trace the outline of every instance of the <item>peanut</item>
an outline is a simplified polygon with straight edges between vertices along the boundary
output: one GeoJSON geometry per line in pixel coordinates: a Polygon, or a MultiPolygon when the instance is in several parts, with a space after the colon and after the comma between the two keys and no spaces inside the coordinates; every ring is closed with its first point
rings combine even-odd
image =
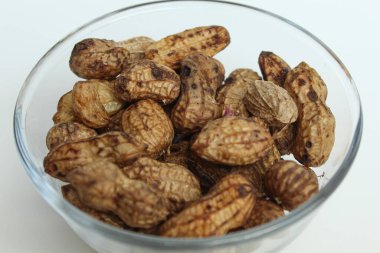
{"type": "Polygon", "coordinates": [[[191,132],[195,132],[199,130],[209,121],[221,116],[221,111],[219,106],[215,99],[217,89],[221,84],[224,78],[224,68],[219,62],[212,58],[201,54],[193,54],[184,59],[181,64],[181,71],[182,91],[181,95],[172,111],[171,116],[172,121],[177,131],[181,133],[191,132]]]}
{"type": "Polygon", "coordinates": [[[284,83],[286,78],[287,73],[291,70],[290,66],[281,58],[277,55],[272,52],[262,51],[259,56],[259,61],[258,61],[263,78],[265,81],[269,81],[281,87],[284,87],[284,83]]]}
{"type": "Polygon", "coordinates": [[[300,165],[292,161],[279,161],[267,171],[264,177],[264,183],[265,191],[268,195],[285,209],[288,210],[292,210],[307,201],[311,197],[318,192],[318,182],[317,177],[311,169],[300,165]]]}
{"type": "Polygon", "coordinates": [[[125,110],[122,116],[121,125],[124,132],[134,137],[137,141],[147,145],[147,152],[152,158],[156,158],[162,154],[171,145],[174,135],[174,131],[172,123],[161,106],[152,100],[149,99],[145,100],[141,100],[132,105],[125,110]]]}
{"type": "Polygon", "coordinates": [[[150,158],[143,157],[136,160],[133,164],[123,168],[123,172],[129,179],[137,179],[143,181],[150,186],[155,189],[171,202],[174,210],[180,209],[186,202],[193,201],[200,198],[201,194],[199,182],[193,174],[189,170],[182,166],[176,164],[159,162],[150,158]]]}
{"type": "Polygon", "coordinates": [[[245,223],[255,204],[256,199],[250,182],[242,176],[238,174],[232,174],[225,177],[204,196],[164,223],[159,230],[160,235],[168,237],[197,237],[218,236],[226,234],[229,231],[242,226],[245,223]]]}
{"type": "Polygon", "coordinates": [[[89,163],[101,160],[105,160],[116,163],[122,166],[127,164],[130,161],[142,155],[146,155],[146,145],[138,143],[133,137],[125,133],[117,132],[110,132],[88,139],[69,143],[65,143],[51,150],[45,158],[44,163],[45,172],[52,176],[61,180],[66,181],[66,176],[70,171],[79,166],[82,166],[89,163]]]}
{"type": "Polygon", "coordinates": [[[257,118],[250,118],[248,119],[235,116],[231,116],[214,120],[210,122],[204,127],[195,140],[191,147],[191,150],[200,157],[212,162],[228,165],[245,165],[254,163],[263,157],[273,145],[273,140],[265,123],[261,120],[257,118]]]}
{"type": "Polygon", "coordinates": [[[126,65],[129,54],[128,50],[117,45],[116,41],[102,39],[88,38],[77,43],[73,48],[70,59],[70,69],[78,76],[87,79],[113,79],[121,72],[126,65]]]}
{"type": "Polygon", "coordinates": [[[54,115],[53,118],[53,122],[56,124],[66,122],[80,121],[76,118],[73,108],[73,106],[72,91],[68,91],[70,92],[65,93],[59,100],[57,107],[57,111],[54,115]]]}
{"type": "Polygon", "coordinates": [[[145,59],[145,51],[147,47],[151,45],[154,41],[154,40],[148,37],[144,36],[137,36],[139,37],[134,37],[124,41],[116,42],[116,45],[120,47],[124,48],[129,52],[129,56],[127,60],[127,65],[130,65],[135,63],[141,60],[145,59]]]}
{"type": "Polygon", "coordinates": [[[167,207],[167,203],[165,199],[161,197],[159,193],[143,182],[138,180],[133,180],[126,177],[116,165],[107,161],[97,161],[77,168],[68,174],[67,179],[77,191],[82,202],[95,209],[101,211],[111,212],[115,214],[124,222],[129,226],[140,228],[149,228],[153,227],[166,218],[169,213],[167,207]]]}
{"type": "Polygon", "coordinates": [[[223,86],[220,87],[217,94],[217,102],[221,104],[222,115],[233,116],[238,116],[249,117],[249,113],[246,108],[243,102],[243,99],[245,96],[249,87],[253,85],[254,81],[262,79],[255,71],[249,69],[245,69],[241,68],[233,71],[225,81],[223,86]]]}
{"type": "Polygon", "coordinates": [[[175,71],[161,64],[148,60],[142,60],[133,64],[128,68],[127,68],[115,79],[115,91],[119,97],[128,102],[133,102],[142,99],[152,99],[165,105],[173,102],[180,95],[180,80],[175,71]]]}
{"type": "Polygon", "coordinates": [[[54,125],[49,131],[46,138],[46,144],[48,149],[50,150],[63,143],[76,141],[93,137],[97,135],[96,131],[83,125],[79,123],[71,122],[65,122],[54,125]]]}
{"type": "Polygon", "coordinates": [[[62,194],[65,199],[82,211],[88,214],[98,220],[117,227],[122,228],[126,228],[126,225],[120,218],[113,214],[108,212],[102,212],[95,209],[89,207],[82,203],[79,196],[77,192],[73,186],[69,184],[61,187],[62,194]]]}
{"type": "Polygon", "coordinates": [[[270,82],[266,81],[257,80],[248,88],[244,101],[247,110],[255,116],[259,117],[263,119],[271,126],[282,126],[296,121],[298,116],[298,110],[296,104],[286,90],[270,82]]]}
{"type": "Polygon", "coordinates": [[[73,98],[73,108],[76,115],[80,120],[84,124],[90,127],[96,128],[100,128],[106,126],[110,121],[110,116],[118,112],[123,106],[124,102],[117,97],[114,92],[113,84],[103,80],[90,80],[86,81],[79,81],[74,85],[72,94],[73,98]]]}
{"type": "Polygon", "coordinates": [[[151,44],[146,50],[146,58],[156,61],[173,69],[178,69],[182,60],[189,55],[196,53],[201,53],[208,56],[213,56],[226,47],[230,42],[230,37],[228,32],[223,26],[206,26],[202,27],[197,27],[175,34],[171,35],[151,44]]]}
{"type": "Polygon", "coordinates": [[[291,123],[293,124],[288,124],[281,128],[275,128],[275,129],[272,135],[273,138],[276,146],[282,156],[283,155],[290,154],[295,141],[296,131],[296,123],[291,123]]]}

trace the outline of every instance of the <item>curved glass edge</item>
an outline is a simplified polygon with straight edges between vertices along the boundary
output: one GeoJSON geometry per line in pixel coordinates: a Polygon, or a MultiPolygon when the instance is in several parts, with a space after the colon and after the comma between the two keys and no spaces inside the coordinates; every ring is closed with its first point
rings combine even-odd
{"type": "Polygon", "coordinates": [[[242,243],[248,240],[257,240],[267,235],[272,232],[284,229],[317,208],[332,194],[348,172],[356,156],[360,144],[363,126],[363,117],[361,104],[357,89],[349,72],[344,65],[331,49],[315,36],[305,29],[291,21],[276,14],[252,6],[225,1],[213,0],[175,0],[173,1],[154,1],[147,3],[130,6],[109,13],[99,17],[85,24],[69,34],[58,42],[38,61],[25,81],[22,87],[16,103],[14,114],[14,134],[18,151],[21,157],[25,169],[40,193],[51,206],[64,217],[71,219],[77,223],[87,227],[98,231],[106,237],[111,237],[118,241],[128,243],[135,245],[162,248],[181,248],[186,247],[190,249],[195,249],[209,247],[224,246],[228,244],[242,243]],[[26,93],[29,89],[28,85],[39,67],[50,54],[66,40],[87,27],[102,20],[114,15],[131,9],[150,5],[173,2],[180,2],[207,2],[224,4],[248,8],[273,17],[292,26],[312,39],[325,49],[338,64],[345,73],[351,84],[351,88],[355,95],[359,109],[359,114],[352,143],[342,164],[326,186],[317,195],[285,217],[251,230],[237,232],[220,237],[214,237],[199,239],[182,239],[178,238],[174,239],[141,234],[119,229],[101,222],[83,213],[66,201],[62,201],[52,187],[43,180],[37,169],[31,169],[36,167],[31,158],[24,142],[25,138],[25,122],[23,122],[23,111],[22,102],[26,93]],[[62,206],[67,212],[66,214],[60,209],[62,206]]]}

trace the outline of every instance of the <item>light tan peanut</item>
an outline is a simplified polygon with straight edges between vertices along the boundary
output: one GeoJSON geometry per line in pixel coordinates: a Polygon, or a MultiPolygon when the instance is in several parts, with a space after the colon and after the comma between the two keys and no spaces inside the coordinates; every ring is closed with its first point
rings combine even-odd
{"type": "Polygon", "coordinates": [[[53,118],[53,122],[56,124],[66,122],[80,121],[76,118],[73,108],[73,106],[72,91],[68,91],[70,92],[65,93],[59,100],[57,107],[57,111],[54,115],[53,118]]]}
{"type": "Polygon", "coordinates": [[[180,79],[176,72],[168,67],[153,61],[147,60],[142,60],[133,64],[128,68],[127,68],[115,79],[115,91],[119,97],[128,102],[133,102],[142,99],[152,99],[165,105],[173,102],[180,95],[180,79]]]}
{"type": "Polygon", "coordinates": [[[171,145],[174,135],[174,131],[173,126],[168,116],[159,104],[149,99],[141,100],[132,105],[125,110],[122,116],[121,125],[124,132],[134,137],[137,141],[147,145],[147,152],[152,158],[156,158],[162,154],[171,145]]]}
{"type": "Polygon", "coordinates": [[[138,142],[131,136],[125,133],[119,132],[109,132],[89,139],[63,144],[50,151],[44,160],[44,164],[45,172],[52,176],[66,182],[66,175],[75,168],[89,163],[101,160],[105,160],[119,164],[121,166],[125,165],[132,160],[140,156],[145,155],[147,146],[138,142]]]}
{"type": "Polygon", "coordinates": [[[289,93],[293,98],[296,103],[300,106],[302,104],[311,102],[315,102],[318,100],[325,102],[327,97],[327,88],[324,82],[320,76],[315,69],[311,68],[307,63],[301,62],[300,64],[290,71],[288,73],[285,80],[284,87],[289,93]]]}
{"type": "Polygon", "coordinates": [[[281,155],[283,155],[290,154],[294,144],[296,135],[296,123],[291,123],[293,124],[288,124],[283,127],[279,128],[274,128],[274,130],[272,134],[272,136],[275,142],[275,144],[281,155]]]}
{"type": "Polygon", "coordinates": [[[266,172],[264,179],[264,183],[265,191],[268,195],[285,209],[288,210],[292,210],[305,202],[311,197],[318,192],[318,182],[317,177],[313,171],[308,168],[291,161],[279,161],[266,172]]]}
{"type": "Polygon", "coordinates": [[[287,73],[291,70],[290,66],[281,58],[277,55],[272,52],[264,51],[262,51],[259,56],[259,60],[258,61],[263,78],[265,81],[269,81],[281,87],[284,87],[284,83],[286,78],[287,73]]]}
{"type": "Polygon", "coordinates": [[[121,72],[126,65],[129,57],[129,52],[124,48],[117,45],[115,41],[102,39],[88,38],[77,43],[73,48],[70,59],[70,69],[78,76],[87,79],[113,79],[121,72]]]}
{"type": "Polygon", "coordinates": [[[79,81],[74,85],[72,94],[73,98],[73,108],[76,115],[80,120],[84,124],[90,127],[95,128],[100,128],[106,126],[110,121],[110,116],[118,112],[123,106],[124,102],[118,98],[115,94],[113,84],[107,81],[103,80],[89,80],[87,81],[79,81]]]}
{"type": "Polygon", "coordinates": [[[181,64],[181,72],[182,90],[181,95],[172,111],[171,116],[172,121],[177,131],[181,133],[195,132],[199,130],[209,121],[221,116],[221,111],[219,105],[215,99],[217,89],[221,84],[224,78],[224,69],[221,64],[212,58],[201,54],[193,54],[184,59],[181,64]]]}
{"type": "Polygon", "coordinates": [[[83,125],[79,123],[71,122],[65,122],[54,125],[49,131],[46,138],[46,144],[48,149],[50,150],[63,143],[76,141],[93,137],[97,135],[96,131],[83,125]]]}
{"type": "Polygon", "coordinates": [[[111,212],[115,214],[129,226],[140,228],[150,228],[155,226],[166,218],[169,213],[167,207],[167,202],[159,193],[142,181],[129,179],[122,172],[115,164],[104,160],[87,164],[79,167],[69,173],[67,179],[77,191],[82,202],[90,207],[100,211],[111,212]]]}
{"type": "Polygon", "coordinates": [[[202,27],[198,27],[186,30],[182,32],[168,36],[158,41],[151,44],[146,50],[146,57],[149,59],[154,60],[171,68],[178,69],[182,60],[191,54],[197,53],[201,53],[208,56],[213,56],[226,47],[230,42],[230,37],[228,31],[223,26],[206,26],[202,27]]]}
{"type": "Polygon", "coordinates": [[[145,59],[145,52],[146,48],[154,42],[154,40],[148,37],[144,36],[137,36],[124,41],[116,42],[116,45],[120,47],[124,48],[129,52],[129,56],[127,60],[127,64],[130,65],[135,63],[143,59],[145,59]]]}
{"type": "Polygon", "coordinates": [[[178,214],[171,218],[162,225],[159,230],[160,235],[168,237],[203,237],[224,235],[229,231],[242,226],[246,221],[254,206],[256,201],[252,186],[246,178],[238,174],[232,174],[225,177],[216,185],[211,189],[209,193],[183,210],[178,214]]]}
{"type": "Polygon", "coordinates": [[[236,116],[229,116],[211,121],[204,127],[195,140],[191,147],[191,150],[200,157],[209,161],[221,164],[230,165],[245,165],[254,163],[263,157],[273,145],[273,140],[265,123],[258,118],[251,118],[247,119],[236,116]]]}
{"type": "Polygon", "coordinates": [[[245,107],[243,100],[249,87],[253,85],[254,81],[262,79],[254,70],[241,68],[233,71],[225,81],[223,86],[220,87],[217,94],[217,102],[221,104],[222,116],[238,116],[249,117],[249,113],[245,107]]]}
{"type": "Polygon", "coordinates": [[[282,208],[278,205],[270,200],[269,200],[262,198],[257,198],[256,203],[247,221],[243,226],[245,229],[254,227],[268,223],[277,219],[283,216],[284,216],[284,212],[282,208]]]}
{"type": "Polygon", "coordinates": [[[162,194],[166,198],[169,200],[174,211],[180,209],[187,202],[197,200],[201,195],[200,185],[196,177],[187,169],[183,166],[171,163],[163,163],[147,157],[141,157],[132,164],[123,168],[123,172],[128,178],[133,179],[141,180],[162,194]]]}
{"type": "Polygon", "coordinates": [[[73,186],[69,184],[61,187],[62,194],[65,199],[82,211],[88,214],[98,220],[117,227],[122,228],[126,228],[127,226],[120,218],[113,214],[109,212],[102,212],[92,208],[82,203],[79,196],[77,192],[73,186]]]}
{"type": "Polygon", "coordinates": [[[314,167],[323,165],[328,159],[334,144],[335,136],[335,119],[329,108],[321,101],[316,101],[318,102],[304,104],[301,108],[299,118],[297,122],[297,133],[294,145],[292,151],[295,158],[301,163],[306,166],[310,166],[314,167]]]}
{"type": "Polygon", "coordinates": [[[298,116],[298,110],[296,104],[286,90],[272,83],[267,81],[257,80],[248,88],[246,95],[244,98],[244,103],[248,111],[254,115],[263,119],[271,126],[282,126],[296,121],[298,116]]]}

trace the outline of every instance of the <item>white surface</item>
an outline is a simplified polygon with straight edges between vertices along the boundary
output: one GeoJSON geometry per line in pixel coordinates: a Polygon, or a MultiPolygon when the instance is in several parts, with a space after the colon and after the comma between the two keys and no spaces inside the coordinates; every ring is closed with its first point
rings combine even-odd
{"type": "MultiPolygon", "coordinates": [[[[377,161],[380,138],[380,122],[379,117],[380,97],[379,68],[380,50],[379,15],[380,3],[375,0],[348,1],[338,0],[310,0],[262,1],[241,1],[281,15],[301,25],[313,33],[333,49],[350,71],[357,85],[361,96],[364,113],[364,132],[358,156],[349,174],[340,187],[323,206],[308,228],[298,238],[282,251],[283,253],[308,252],[343,252],[348,253],[367,252],[380,252],[379,228],[380,224],[379,184],[380,174],[377,161]]],[[[21,1],[2,2],[0,10],[0,47],[2,51],[0,61],[0,116],[0,147],[1,153],[0,166],[1,170],[0,181],[0,252],[10,253],[17,252],[41,253],[80,252],[94,252],[80,240],[38,194],[22,167],[17,154],[13,136],[13,110],[19,89],[30,70],[38,60],[53,44],[80,25],[100,15],[123,7],[125,3],[121,0],[113,1],[21,1]]],[[[255,27],[250,27],[249,32],[253,32],[255,27]]]]}

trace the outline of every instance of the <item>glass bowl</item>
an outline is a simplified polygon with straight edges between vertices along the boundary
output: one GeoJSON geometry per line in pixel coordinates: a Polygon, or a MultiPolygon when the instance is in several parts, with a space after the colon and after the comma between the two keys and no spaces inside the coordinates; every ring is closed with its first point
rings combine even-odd
{"type": "Polygon", "coordinates": [[[14,129],[17,146],[26,171],[42,196],[66,221],[73,230],[97,252],[272,252],[284,247],[304,229],[321,205],[333,192],[345,177],[355,157],[360,143],[362,128],[362,117],[360,101],[355,85],[348,71],[334,53],[321,41],[309,32],[290,21],[272,13],[254,7],[223,1],[161,1],[127,7],[100,17],[79,28],[54,45],[39,61],[28,76],[20,92],[14,113],[14,129]],[[325,165],[315,170],[320,177],[320,192],[304,204],[284,217],[253,229],[232,233],[225,236],[200,239],[173,239],[141,234],[116,228],[98,221],[80,211],[62,198],[60,191],[60,183],[43,172],[43,159],[47,152],[45,141],[46,133],[53,123],[51,119],[56,109],[56,105],[61,95],[70,90],[78,78],[70,71],[68,61],[73,45],[84,38],[93,37],[121,40],[140,35],[145,35],[157,39],[188,28],[203,25],[224,25],[229,31],[232,39],[230,45],[216,56],[225,66],[227,74],[237,67],[247,67],[258,70],[257,58],[262,50],[275,52],[282,57],[293,67],[304,60],[318,71],[327,84],[329,92],[327,102],[336,118],[336,141],[330,157],[325,165]]]}

